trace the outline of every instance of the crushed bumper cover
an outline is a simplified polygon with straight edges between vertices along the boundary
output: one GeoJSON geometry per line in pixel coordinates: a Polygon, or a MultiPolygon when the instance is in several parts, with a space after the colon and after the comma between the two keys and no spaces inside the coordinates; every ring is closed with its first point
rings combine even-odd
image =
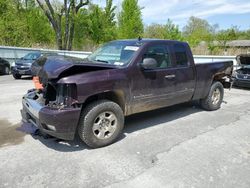
{"type": "Polygon", "coordinates": [[[52,108],[44,105],[40,102],[36,92],[30,92],[24,96],[22,100],[22,103],[23,107],[21,111],[22,117],[23,122],[27,122],[31,123],[43,132],[55,137],[66,140],[73,140],[78,123],[80,115],[81,109],[79,108],[68,108],[62,109],[52,108]]]}

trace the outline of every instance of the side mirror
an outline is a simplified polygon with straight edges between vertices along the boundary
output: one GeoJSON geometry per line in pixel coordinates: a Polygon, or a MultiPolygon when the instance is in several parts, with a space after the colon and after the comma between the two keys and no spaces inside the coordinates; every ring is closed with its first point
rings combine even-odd
{"type": "Polygon", "coordinates": [[[141,65],[142,68],[145,69],[153,69],[157,68],[157,61],[153,58],[147,58],[143,59],[143,61],[141,65]]]}

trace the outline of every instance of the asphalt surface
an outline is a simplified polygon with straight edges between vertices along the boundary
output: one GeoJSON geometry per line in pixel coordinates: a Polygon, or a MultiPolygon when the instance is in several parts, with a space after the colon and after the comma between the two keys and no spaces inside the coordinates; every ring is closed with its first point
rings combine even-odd
{"type": "Polygon", "coordinates": [[[119,141],[108,147],[93,150],[88,148],[78,140],[70,142],[62,141],[52,138],[46,139],[40,136],[32,136],[16,130],[20,125],[21,117],[19,111],[21,107],[21,97],[29,89],[33,87],[31,79],[13,80],[11,76],[0,76],[0,179],[0,187],[84,187],[88,188],[103,187],[144,187],[158,187],[210,187],[229,188],[250,187],[250,90],[238,89],[226,90],[223,106],[220,110],[211,112],[203,111],[197,106],[190,104],[179,105],[172,107],[136,115],[126,118],[125,130],[119,141]]]}

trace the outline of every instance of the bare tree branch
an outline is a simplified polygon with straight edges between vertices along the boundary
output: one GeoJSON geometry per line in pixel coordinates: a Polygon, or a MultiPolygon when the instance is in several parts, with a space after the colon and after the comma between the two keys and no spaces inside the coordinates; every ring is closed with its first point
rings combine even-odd
{"type": "Polygon", "coordinates": [[[55,18],[55,16],[54,9],[53,9],[49,0],[45,0],[47,6],[50,12],[52,17],[53,17],[54,20],[55,18]]]}
{"type": "Polygon", "coordinates": [[[49,11],[45,8],[43,4],[40,0],[36,0],[39,5],[47,17],[51,23],[54,29],[58,28],[57,27],[57,24],[56,23],[49,11]]]}
{"type": "Polygon", "coordinates": [[[73,41],[75,26],[75,21],[76,15],[79,9],[89,3],[89,0],[84,0],[86,1],[80,0],[80,1],[76,7],[76,0],[64,0],[62,6],[61,10],[55,10],[50,2],[50,0],[42,0],[45,1],[40,0],[36,0],[37,2],[52,25],[55,32],[56,36],[57,45],[59,49],[64,49],[71,50],[73,41]],[[65,24],[63,21],[62,23],[62,18],[65,18],[65,24]],[[64,29],[61,28],[64,27],[64,29]]]}
{"type": "Polygon", "coordinates": [[[83,0],[80,0],[79,4],[77,5],[75,11],[76,9],[76,14],[78,12],[80,8],[84,6],[89,4],[89,0],[87,0],[83,2],[83,0]]]}

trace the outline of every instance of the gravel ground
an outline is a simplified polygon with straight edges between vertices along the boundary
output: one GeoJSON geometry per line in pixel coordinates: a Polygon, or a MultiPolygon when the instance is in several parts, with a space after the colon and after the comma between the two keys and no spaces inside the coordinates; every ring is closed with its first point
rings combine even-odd
{"type": "Polygon", "coordinates": [[[229,188],[250,187],[250,90],[244,89],[238,89],[226,90],[224,102],[220,110],[212,112],[203,111],[199,107],[188,104],[180,105],[155,111],[143,113],[126,118],[125,130],[119,141],[112,145],[101,149],[89,149],[78,140],[68,142],[59,140],[54,138],[46,139],[39,136],[32,136],[16,130],[20,125],[21,96],[29,89],[33,87],[31,79],[14,80],[11,76],[0,76],[0,175],[0,187],[84,187],[88,188],[105,187],[153,187],[221,187],[229,188]]]}

